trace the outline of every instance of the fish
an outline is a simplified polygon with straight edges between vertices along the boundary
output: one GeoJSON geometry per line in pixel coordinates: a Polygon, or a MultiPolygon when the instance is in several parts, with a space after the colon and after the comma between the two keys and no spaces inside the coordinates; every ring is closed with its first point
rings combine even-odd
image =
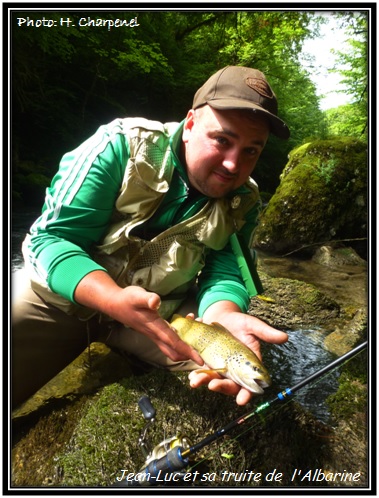
{"type": "Polygon", "coordinates": [[[175,314],[172,318],[170,324],[182,340],[197,351],[208,368],[199,368],[197,371],[209,372],[214,371],[227,378],[231,379],[239,385],[256,394],[264,394],[263,388],[269,387],[272,381],[268,371],[261,362],[252,350],[251,350],[235,337],[228,330],[218,323],[207,324],[175,314]]]}

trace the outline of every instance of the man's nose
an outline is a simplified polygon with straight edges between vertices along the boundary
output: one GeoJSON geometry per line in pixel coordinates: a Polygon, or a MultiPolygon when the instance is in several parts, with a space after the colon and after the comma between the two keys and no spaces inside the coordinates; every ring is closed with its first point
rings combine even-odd
{"type": "Polygon", "coordinates": [[[238,171],[239,167],[239,151],[235,150],[231,150],[226,153],[226,154],[224,158],[223,165],[230,173],[235,173],[238,171]]]}

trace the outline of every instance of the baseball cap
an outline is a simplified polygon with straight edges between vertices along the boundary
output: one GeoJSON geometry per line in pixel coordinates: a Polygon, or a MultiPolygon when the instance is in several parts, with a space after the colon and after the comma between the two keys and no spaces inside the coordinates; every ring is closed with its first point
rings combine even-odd
{"type": "Polygon", "coordinates": [[[216,109],[245,109],[264,114],[268,118],[270,125],[270,129],[273,134],[284,139],[288,139],[290,135],[290,131],[288,127],[277,115],[278,109],[277,98],[266,79],[265,75],[259,70],[241,66],[227,66],[211,76],[200,89],[196,92],[193,103],[193,110],[206,104],[216,109]]]}

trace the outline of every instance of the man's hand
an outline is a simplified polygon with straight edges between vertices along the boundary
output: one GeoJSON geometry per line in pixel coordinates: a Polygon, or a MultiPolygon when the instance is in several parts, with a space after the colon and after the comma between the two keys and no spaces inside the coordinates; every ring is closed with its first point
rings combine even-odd
{"type": "MultiPolygon", "coordinates": [[[[262,359],[260,351],[260,340],[271,343],[278,344],[285,343],[288,339],[287,334],[274,328],[257,318],[241,312],[237,305],[229,301],[223,301],[212,304],[205,312],[202,320],[206,323],[218,322],[226,328],[238,339],[253,351],[257,355],[260,360],[262,359]]],[[[189,374],[190,385],[195,388],[206,384],[210,390],[216,391],[227,395],[236,396],[236,402],[240,405],[244,405],[248,403],[254,394],[240,386],[230,379],[226,379],[215,373],[196,372],[196,370],[189,374]]]]}
{"type": "Polygon", "coordinates": [[[117,321],[143,334],[153,341],[165,355],[174,361],[181,361],[190,359],[200,365],[204,363],[198,353],[184,342],[180,338],[167,322],[160,316],[158,311],[161,303],[160,296],[137,286],[129,286],[125,288],[120,288],[105,271],[94,271],[83,278],[78,285],[75,292],[75,299],[78,303],[106,314],[117,321]]]}

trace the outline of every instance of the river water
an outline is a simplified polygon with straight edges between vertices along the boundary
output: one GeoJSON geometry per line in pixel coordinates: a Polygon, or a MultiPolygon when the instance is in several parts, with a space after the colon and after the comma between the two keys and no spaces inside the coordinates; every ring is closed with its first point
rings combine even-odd
{"type": "MultiPolygon", "coordinates": [[[[265,363],[272,375],[274,383],[282,390],[292,386],[328,364],[336,357],[322,347],[325,335],[322,330],[313,329],[288,331],[289,339],[287,343],[280,345],[262,344],[262,351],[265,363]]],[[[335,392],[338,386],[338,371],[335,371],[317,381],[317,383],[299,390],[294,398],[310,411],[320,420],[327,423],[329,415],[328,408],[325,402],[326,397],[335,392]]],[[[320,274],[320,265],[313,266],[311,262],[306,262],[290,258],[276,258],[271,256],[264,261],[271,269],[272,276],[294,278],[312,283],[312,279],[322,283],[322,271],[320,274]]],[[[12,271],[15,271],[23,266],[21,251],[21,245],[27,231],[35,219],[39,216],[39,212],[30,212],[28,213],[18,213],[13,216],[12,223],[12,271]]],[[[330,282],[330,274],[326,270],[324,279],[335,293],[336,283],[330,282]]],[[[353,271],[353,288],[356,289],[357,282],[353,271]]],[[[346,281],[344,284],[346,292],[346,281]]]]}
{"type": "MultiPolygon", "coordinates": [[[[293,331],[287,331],[289,339],[284,345],[262,345],[262,353],[264,362],[271,374],[275,385],[280,387],[278,392],[282,392],[285,388],[290,388],[330,363],[337,357],[322,347],[325,336],[322,330],[300,329],[293,331]]],[[[339,370],[334,370],[311,384],[302,388],[292,398],[297,401],[305,408],[315,415],[322,422],[327,423],[329,418],[329,410],[325,400],[331,394],[335,393],[338,387],[339,370]]]]}
{"type": "Polygon", "coordinates": [[[21,246],[27,232],[34,221],[38,217],[40,213],[36,211],[30,212],[21,212],[13,213],[12,218],[11,248],[11,255],[12,261],[11,268],[13,272],[23,267],[23,260],[21,250],[21,246]]]}

